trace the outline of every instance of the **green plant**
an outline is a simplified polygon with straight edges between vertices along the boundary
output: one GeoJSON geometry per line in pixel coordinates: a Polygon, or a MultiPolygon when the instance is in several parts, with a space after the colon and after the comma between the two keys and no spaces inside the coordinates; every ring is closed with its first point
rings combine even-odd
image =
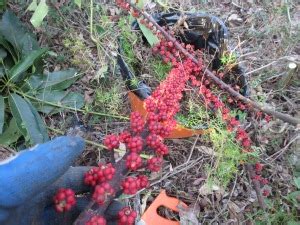
{"type": "Polygon", "coordinates": [[[171,70],[172,66],[170,63],[167,63],[167,64],[163,62],[159,59],[155,58],[150,63],[152,69],[154,73],[155,78],[159,81],[163,81],[166,77],[170,70],[171,70]]]}
{"type": "Polygon", "coordinates": [[[138,59],[135,57],[134,48],[133,49],[134,44],[138,41],[137,36],[135,33],[131,32],[130,27],[128,24],[126,16],[125,18],[123,18],[118,22],[118,26],[120,29],[121,34],[119,35],[123,38],[120,39],[120,44],[124,54],[125,59],[128,64],[131,68],[132,69],[136,68],[139,63],[138,59]]]}
{"type": "Polygon", "coordinates": [[[101,87],[96,90],[95,101],[94,105],[102,111],[113,114],[118,114],[120,110],[120,108],[122,104],[122,97],[120,89],[120,87],[121,86],[115,85],[108,89],[103,89],[105,88],[101,87]]]}
{"type": "Polygon", "coordinates": [[[235,137],[233,133],[227,130],[226,125],[222,119],[220,115],[214,116],[205,109],[205,107],[197,104],[192,100],[189,100],[188,105],[188,115],[177,114],[177,119],[181,124],[187,127],[194,129],[201,129],[209,127],[211,131],[203,136],[206,141],[211,143],[211,146],[214,151],[215,159],[214,165],[206,167],[206,170],[209,175],[208,184],[216,184],[221,186],[226,187],[227,185],[233,177],[233,176],[238,170],[238,165],[243,161],[248,160],[247,154],[242,153],[240,145],[236,142],[235,137]]]}
{"type": "Polygon", "coordinates": [[[237,60],[237,58],[236,54],[235,54],[231,52],[232,53],[224,53],[221,58],[221,63],[224,65],[228,65],[235,64],[237,60]]]}
{"type": "Polygon", "coordinates": [[[6,11],[3,15],[0,22],[0,144],[5,145],[9,145],[15,142],[22,136],[25,138],[25,142],[32,144],[41,143],[48,140],[48,135],[43,121],[38,112],[38,111],[46,114],[52,114],[62,111],[64,107],[81,108],[84,103],[82,94],[64,90],[76,81],[80,76],[74,69],[69,69],[64,71],[60,71],[43,73],[43,65],[41,57],[47,52],[47,49],[40,48],[37,41],[30,32],[26,30],[22,24],[12,12],[6,11]]]}

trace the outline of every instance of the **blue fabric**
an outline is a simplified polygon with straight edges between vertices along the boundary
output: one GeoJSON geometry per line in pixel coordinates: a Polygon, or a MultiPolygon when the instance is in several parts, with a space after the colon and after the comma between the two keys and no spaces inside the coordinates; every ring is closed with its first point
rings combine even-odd
{"type": "Polygon", "coordinates": [[[0,163],[0,225],[19,225],[42,224],[42,216],[44,209],[50,201],[58,187],[75,187],[75,192],[86,188],[83,184],[82,174],[90,168],[85,167],[69,168],[74,161],[84,150],[84,141],[81,137],[63,136],[55,139],[44,144],[40,144],[29,149],[22,151],[16,156],[0,163]]]}

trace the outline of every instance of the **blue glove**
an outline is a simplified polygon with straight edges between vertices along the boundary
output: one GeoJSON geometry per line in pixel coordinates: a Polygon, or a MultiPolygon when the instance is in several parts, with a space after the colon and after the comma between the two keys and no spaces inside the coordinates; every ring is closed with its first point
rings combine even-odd
{"type": "Polygon", "coordinates": [[[87,200],[81,199],[73,211],[67,216],[63,214],[63,219],[66,223],[55,222],[52,213],[46,210],[52,202],[52,198],[57,190],[62,187],[67,188],[72,188],[76,193],[81,192],[88,191],[88,187],[83,184],[83,174],[90,168],[86,167],[70,167],[74,161],[84,150],[84,141],[81,137],[67,136],[55,138],[55,139],[44,144],[40,144],[26,150],[22,151],[18,154],[4,161],[0,162],[0,225],[7,225],[56,224],[72,224],[66,221],[68,219],[72,220],[75,214],[78,215],[84,206],[87,200]]]}

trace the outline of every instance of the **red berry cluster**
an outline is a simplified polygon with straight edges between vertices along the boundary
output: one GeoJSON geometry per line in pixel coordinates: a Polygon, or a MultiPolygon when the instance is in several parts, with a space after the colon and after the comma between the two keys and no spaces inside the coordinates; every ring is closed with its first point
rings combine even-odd
{"type": "MultiPolygon", "coordinates": [[[[262,186],[263,184],[263,186],[268,184],[269,183],[267,179],[262,177],[261,175],[263,168],[263,164],[259,163],[256,163],[255,166],[255,173],[254,177],[251,178],[254,180],[259,181],[262,186]]],[[[263,196],[267,197],[270,193],[269,189],[265,187],[262,191],[263,196]]]]}
{"type": "Polygon", "coordinates": [[[53,198],[54,203],[56,211],[59,212],[65,212],[70,210],[76,203],[75,194],[73,190],[68,188],[67,189],[63,188],[62,188],[58,190],[56,194],[53,198]]]}
{"type": "Polygon", "coordinates": [[[141,113],[136,112],[132,112],[130,116],[130,120],[131,130],[136,133],[138,133],[142,132],[142,131],[144,127],[144,121],[141,115],[139,114],[141,113]]]}
{"type": "Polygon", "coordinates": [[[111,180],[115,174],[115,169],[111,163],[104,165],[103,164],[99,164],[99,166],[91,169],[87,172],[85,173],[84,178],[84,183],[87,185],[94,186],[101,183],[106,182],[111,180]]]}
{"type": "Polygon", "coordinates": [[[120,143],[119,141],[119,137],[115,135],[111,134],[113,135],[107,135],[104,140],[104,145],[108,148],[106,149],[112,150],[118,148],[120,143]]]}
{"type": "Polygon", "coordinates": [[[118,225],[131,225],[135,224],[135,220],[137,216],[137,213],[129,208],[130,207],[124,207],[123,209],[119,211],[118,216],[118,225]]]}
{"type": "Polygon", "coordinates": [[[147,160],[147,167],[150,171],[154,172],[158,172],[161,168],[163,161],[164,160],[160,157],[153,157],[147,160]]]}
{"type": "Polygon", "coordinates": [[[131,137],[131,135],[129,131],[123,131],[123,132],[119,134],[119,138],[120,142],[127,144],[129,141],[131,137]]]}
{"type": "Polygon", "coordinates": [[[143,140],[141,136],[133,136],[135,137],[131,137],[128,141],[127,146],[130,151],[130,152],[134,152],[139,153],[142,151],[143,147],[143,140]]]}
{"type": "Polygon", "coordinates": [[[105,182],[95,186],[95,188],[94,192],[92,196],[92,199],[100,205],[104,204],[108,197],[113,195],[114,194],[114,190],[109,183],[105,182]]]}
{"type": "Polygon", "coordinates": [[[123,180],[121,184],[123,191],[123,193],[130,195],[133,195],[137,193],[137,191],[142,190],[140,189],[145,188],[149,186],[149,182],[147,176],[143,175],[139,175],[138,177],[127,177],[123,180]]]}
{"type": "Polygon", "coordinates": [[[105,218],[101,217],[103,216],[98,216],[96,215],[94,216],[90,219],[90,220],[85,223],[85,225],[105,225],[107,224],[105,218]]]}
{"type": "Polygon", "coordinates": [[[137,177],[128,177],[123,180],[121,185],[123,190],[123,193],[130,195],[132,195],[136,194],[137,191],[140,190],[140,186],[139,181],[137,177]]]}
{"type": "Polygon", "coordinates": [[[126,166],[129,170],[133,170],[134,171],[141,167],[142,165],[142,159],[139,154],[135,153],[136,152],[132,152],[127,156],[126,161],[126,166]]]}

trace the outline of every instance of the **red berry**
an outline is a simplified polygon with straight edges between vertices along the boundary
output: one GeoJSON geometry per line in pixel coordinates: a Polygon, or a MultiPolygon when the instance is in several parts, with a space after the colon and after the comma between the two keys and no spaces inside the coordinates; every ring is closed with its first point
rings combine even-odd
{"type": "Polygon", "coordinates": [[[257,163],[256,162],[255,167],[256,172],[261,172],[263,168],[263,164],[259,163],[257,163]]]}
{"type": "Polygon", "coordinates": [[[246,138],[242,140],[242,144],[244,148],[245,146],[246,148],[251,146],[251,142],[249,138],[246,138]]]}
{"type": "Polygon", "coordinates": [[[59,189],[55,196],[53,198],[54,203],[56,211],[59,212],[65,212],[70,210],[76,203],[75,194],[73,190],[72,189],[68,189],[63,188],[59,189]]]}
{"type": "Polygon", "coordinates": [[[85,225],[105,225],[107,224],[106,221],[104,217],[95,215],[96,216],[93,216],[90,220],[85,223],[85,225]]]}
{"type": "Polygon", "coordinates": [[[120,142],[124,143],[128,143],[129,139],[130,141],[131,136],[130,132],[126,131],[122,131],[124,132],[120,133],[119,138],[120,142]]]}
{"type": "Polygon", "coordinates": [[[147,188],[149,185],[149,181],[147,176],[145,175],[139,175],[137,178],[140,185],[140,188],[147,188]]]}
{"type": "Polygon", "coordinates": [[[119,140],[118,136],[111,134],[113,135],[107,135],[104,140],[104,145],[109,149],[107,150],[112,150],[119,147],[119,140]]]}
{"type": "Polygon", "coordinates": [[[146,139],[146,142],[149,147],[154,149],[156,148],[160,145],[162,138],[159,136],[155,134],[149,134],[146,139]]]}
{"type": "Polygon", "coordinates": [[[252,179],[254,180],[261,181],[262,177],[259,175],[255,175],[252,179]]]}
{"type": "Polygon", "coordinates": [[[139,136],[135,136],[130,138],[127,144],[127,146],[131,152],[134,152],[138,153],[142,151],[143,145],[143,139],[139,136]]]}
{"type": "Polygon", "coordinates": [[[124,207],[123,209],[119,211],[118,216],[118,225],[131,225],[135,224],[135,220],[137,216],[137,213],[129,208],[130,207],[124,207]]]}
{"type": "Polygon", "coordinates": [[[126,166],[129,170],[133,170],[134,171],[141,167],[142,165],[142,159],[139,154],[135,153],[136,152],[132,152],[127,156],[126,161],[126,166]]]}
{"type": "Polygon", "coordinates": [[[261,181],[261,183],[264,185],[266,185],[270,182],[265,178],[264,177],[261,181]]]}
{"type": "Polygon", "coordinates": [[[153,157],[147,160],[147,166],[149,170],[153,172],[157,172],[161,169],[163,161],[161,157],[153,157]]]}
{"type": "Polygon", "coordinates": [[[139,133],[143,130],[144,126],[144,122],[143,118],[139,112],[132,112],[130,116],[130,122],[131,130],[134,132],[139,133]]]}
{"type": "Polygon", "coordinates": [[[262,195],[266,197],[270,195],[270,191],[266,189],[264,189],[262,193],[262,195]]]}
{"type": "Polygon", "coordinates": [[[267,115],[266,114],[265,119],[268,123],[271,121],[272,117],[273,116],[267,115]]]}
{"type": "Polygon", "coordinates": [[[92,196],[92,199],[100,205],[103,205],[104,203],[107,199],[107,197],[114,194],[114,190],[109,183],[101,183],[103,184],[96,185],[95,188],[94,192],[92,196]]]}
{"type": "Polygon", "coordinates": [[[126,178],[122,181],[121,186],[123,190],[124,195],[125,194],[132,195],[136,194],[137,191],[141,189],[140,184],[140,180],[135,177],[128,177],[126,178]]]}
{"type": "Polygon", "coordinates": [[[155,149],[156,154],[160,156],[167,155],[169,152],[168,147],[162,143],[160,143],[155,149]]]}
{"type": "Polygon", "coordinates": [[[108,165],[99,164],[99,167],[95,167],[86,172],[84,176],[84,183],[87,185],[94,186],[103,182],[105,182],[110,181],[113,177],[115,173],[115,169],[111,163],[107,164],[108,165]]]}

